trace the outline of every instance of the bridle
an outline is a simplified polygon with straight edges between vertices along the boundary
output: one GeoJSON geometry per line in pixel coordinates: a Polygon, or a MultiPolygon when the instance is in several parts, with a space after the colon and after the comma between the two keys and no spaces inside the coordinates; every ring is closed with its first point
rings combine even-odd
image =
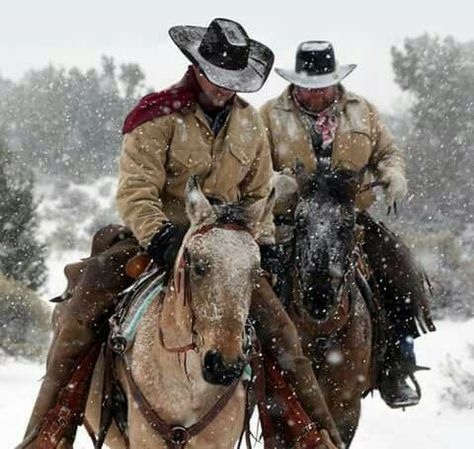
{"type": "MultiPolygon", "coordinates": [[[[240,225],[233,223],[214,224],[216,223],[201,226],[192,232],[185,236],[182,247],[178,253],[175,265],[174,278],[174,286],[177,296],[182,298],[184,306],[192,304],[192,293],[190,288],[189,275],[190,263],[191,263],[187,244],[193,237],[205,235],[210,231],[217,228],[251,233],[248,229],[240,225]]],[[[191,330],[193,337],[193,341],[189,344],[178,347],[167,347],[165,343],[162,328],[159,328],[159,336],[162,346],[167,352],[180,354],[190,351],[199,352],[200,343],[202,340],[199,335],[194,329],[194,314],[192,314],[191,330]],[[200,341],[196,343],[196,337],[200,341]]]]}
{"type": "MultiPolygon", "coordinates": [[[[204,430],[218,415],[222,411],[233,396],[239,384],[241,379],[237,377],[209,411],[197,422],[190,426],[174,425],[169,424],[162,419],[150,404],[133,377],[130,361],[124,352],[121,356],[125,366],[125,372],[131,393],[140,411],[152,429],[159,433],[169,449],[183,449],[190,440],[204,430]]],[[[184,304],[191,304],[192,296],[189,280],[190,257],[186,245],[192,237],[205,234],[213,229],[218,228],[249,232],[245,227],[230,223],[223,224],[206,224],[187,234],[178,255],[175,270],[174,282],[178,297],[182,296],[184,304]]],[[[170,348],[165,346],[162,329],[159,327],[160,339],[163,347],[167,352],[181,354],[191,351],[199,351],[199,346],[195,341],[183,346],[170,348]]],[[[191,325],[193,336],[196,335],[191,325]]]]}
{"type": "MultiPolygon", "coordinates": [[[[344,264],[345,269],[335,293],[336,298],[335,305],[330,313],[323,319],[319,320],[311,316],[312,321],[317,328],[322,337],[333,335],[347,324],[354,306],[354,302],[351,297],[354,293],[353,288],[354,280],[357,275],[357,266],[360,259],[360,250],[354,229],[353,236],[355,243],[353,249],[347,254],[344,264]]],[[[297,308],[302,307],[305,311],[305,307],[301,302],[301,276],[299,271],[303,268],[299,262],[293,264],[292,268],[294,281],[296,281],[296,288],[293,289],[293,301],[297,306],[297,308]]],[[[293,233],[293,253],[296,249],[296,233],[293,233]]]]}

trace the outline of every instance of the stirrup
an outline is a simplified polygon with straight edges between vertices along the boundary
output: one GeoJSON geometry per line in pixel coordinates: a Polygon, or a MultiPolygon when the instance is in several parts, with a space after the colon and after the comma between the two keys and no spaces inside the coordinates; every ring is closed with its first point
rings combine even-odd
{"type": "Polygon", "coordinates": [[[432,369],[429,367],[424,366],[416,365],[413,370],[413,373],[420,371],[428,371],[432,369]]]}
{"type": "Polygon", "coordinates": [[[403,396],[399,396],[393,394],[387,393],[384,387],[379,386],[379,390],[381,397],[384,401],[390,408],[397,409],[401,409],[405,410],[405,408],[417,405],[421,399],[421,388],[413,373],[408,373],[403,377],[403,381],[406,385],[410,389],[412,393],[412,398],[409,397],[403,400],[403,396]],[[413,384],[413,387],[409,386],[406,381],[408,377],[413,384]],[[413,393],[417,396],[415,398],[413,393]],[[399,399],[397,401],[397,396],[399,399]]]}
{"type": "Polygon", "coordinates": [[[415,387],[415,391],[417,392],[418,396],[418,401],[417,403],[421,400],[422,394],[420,385],[415,376],[414,373],[410,373],[408,376],[413,383],[415,387]]]}

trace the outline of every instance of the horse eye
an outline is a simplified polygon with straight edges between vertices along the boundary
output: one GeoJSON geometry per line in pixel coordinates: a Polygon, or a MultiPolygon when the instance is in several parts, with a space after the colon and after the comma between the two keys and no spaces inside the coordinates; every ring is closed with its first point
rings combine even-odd
{"type": "Polygon", "coordinates": [[[202,276],[206,274],[208,267],[208,265],[206,261],[202,260],[197,260],[193,265],[193,269],[195,274],[199,276],[202,276]]]}

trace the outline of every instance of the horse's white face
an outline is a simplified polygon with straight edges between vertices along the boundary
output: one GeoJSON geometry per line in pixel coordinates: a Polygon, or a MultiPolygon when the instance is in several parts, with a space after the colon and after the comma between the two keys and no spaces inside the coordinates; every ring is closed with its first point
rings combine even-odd
{"type": "MultiPolygon", "coordinates": [[[[248,315],[252,293],[260,267],[260,255],[258,246],[250,232],[218,225],[218,214],[201,192],[195,180],[191,180],[188,184],[186,199],[187,209],[191,224],[188,236],[184,243],[186,249],[194,319],[193,331],[197,334],[202,356],[204,378],[211,383],[228,384],[241,374],[245,361],[244,352],[244,337],[245,323],[248,315]],[[204,226],[211,225],[210,229],[203,233],[195,232],[204,226]]],[[[245,211],[246,222],[251,228],[251,220],[257,221],[263,213],[265,206],[263,202],[245,211]]]]}

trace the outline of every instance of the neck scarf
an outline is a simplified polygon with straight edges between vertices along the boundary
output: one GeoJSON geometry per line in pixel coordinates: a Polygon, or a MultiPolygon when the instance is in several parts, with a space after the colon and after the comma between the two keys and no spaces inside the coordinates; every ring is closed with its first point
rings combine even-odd
{"type": "Polygon", "coordinates": [[[337,127],[337,108],[339,97],[329,106],[321,112],[315,113],[304,108],[299,102],[294,93],[293,92],[292,96],[296,104],[307,120],[305,120],[321,138],[322,142],[321,147],[323,150],[328,148],[334,140],[337,127]]]}

